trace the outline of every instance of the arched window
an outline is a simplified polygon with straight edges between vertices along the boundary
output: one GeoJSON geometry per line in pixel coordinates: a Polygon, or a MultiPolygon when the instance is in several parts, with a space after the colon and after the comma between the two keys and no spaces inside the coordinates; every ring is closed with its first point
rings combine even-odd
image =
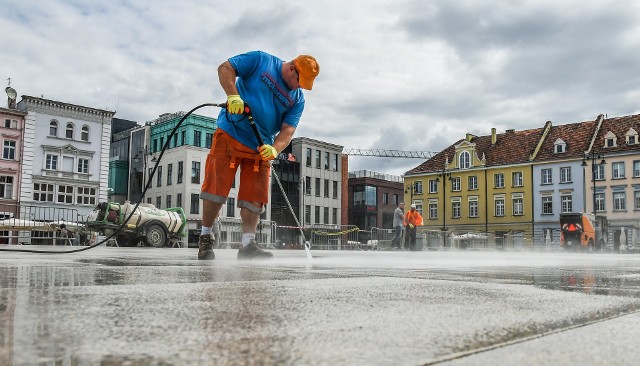
{"type": "Polygon", "coordinates": [[[49,135],[52,136],[57,137],[58,126],[58,122],[54,120],[53,119],[50,123],[50,130],[49,135]]]}
{"type": "Polygon", "coordinates": [[[74,131],[74,127],[73,123],[69,122],[66,126],[66,130],[65,137],[69,139],[73,139],[74,131]]]}
{"type": "Polygon", "coordinates": [[[460,153],[459,160],[459,168],[462,169],[469,169],[470,167],[470,156],[469,152],[465,151],[464,151],[460,153]]]}
{"type": "Polygon", "coordinates": [[[89,127],[86,125],[85,124],[82,128],[81,136],[81,140],[84,141],[88,141],[89,139],[89,127]]]}

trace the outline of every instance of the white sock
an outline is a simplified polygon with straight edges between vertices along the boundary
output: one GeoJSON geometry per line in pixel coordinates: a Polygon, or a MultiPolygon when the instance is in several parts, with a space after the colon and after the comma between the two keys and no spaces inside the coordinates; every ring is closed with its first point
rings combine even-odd
{"type": "Polygon", "coordinates": [[[255,233],[243,233],[242,236],[242,246],[245,247],[249,245],[252,240],[255,240],[255,233]]]}
{"type": "Polygon", "coordinates": [[[201,235],[210,235],[211,233],[211,228],[209,227],[204,227],[204,225],[201,229],[201,235]]]}

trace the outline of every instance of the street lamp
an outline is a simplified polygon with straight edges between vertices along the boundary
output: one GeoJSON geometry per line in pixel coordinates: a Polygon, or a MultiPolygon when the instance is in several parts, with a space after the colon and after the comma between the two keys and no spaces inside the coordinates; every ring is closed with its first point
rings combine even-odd
{"type": "Polygon", "coordinates": [[[446,205],[447,207],[446,198],[446,180],[452,180],[451,176],[451,172],[446,169],[446,167],[442,167],[444,168],[437,174],[436,183],[440,182],[440,177],[442,177],[443,187],[443,226],[441,229],[443,233],[443,248],[447,246],[447,241],[446,234],[447,230],[446,223],[446,205]]]}
{"type": "Polygon", "coordinates": [[[587,161],[591,159],[591,167],[593,186],[592,199],[593,197],[593,204],[592,211],[593,209],[594,221],[596,214],[596,166],[607,165],[603,154],[592,152],[584,154],[583,159],[581,166],[584,167],[588,166],[587,161]],[[599,164],[596,164],[596,160],[602,159],[599,164]]]}

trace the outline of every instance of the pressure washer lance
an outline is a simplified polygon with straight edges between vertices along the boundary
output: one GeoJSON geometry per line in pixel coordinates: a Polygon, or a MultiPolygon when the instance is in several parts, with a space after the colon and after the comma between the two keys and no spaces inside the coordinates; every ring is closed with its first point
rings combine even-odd
{"type": "MultiPolygon", "coordinates": [[[[272,172],[272,176],[274,176],[279,187],[290,211],[293,217],[300,232],[304,245],[308,257],[311,258],[310,252],[311,246],[310,242],[306,240],[305,234],[297,217],[282,185],[278,175],[274,169],[270,161],[269,164],[272,172]]],[[[264,142],[258,130],[253,118],[249,105],[245,101],[243,115],[247,118],[250,124],[252,130],[260,146],[264,145],[264,142]]],[[[223,108],[227,109],[227,103],[214,104],[214,105],[223,108]]]]}

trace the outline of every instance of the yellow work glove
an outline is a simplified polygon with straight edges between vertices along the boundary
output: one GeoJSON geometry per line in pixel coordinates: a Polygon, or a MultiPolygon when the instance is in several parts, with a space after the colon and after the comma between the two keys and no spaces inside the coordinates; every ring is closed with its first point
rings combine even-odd
{"type": "Polygon", "coordinates": [[[244,102],[240,97],[239,95],[230,95],[228,96],[227,105],[227,111],[233,114],[243,114],[244,112],[244,102]]]}
{"type": "Polygon", "coordinates": [[[414,225],[413,224],[409,224],[409,226],[412,230],[414,227],[414,225]]]}
{"type": "Polygon", "coordinates": [[[263,160],[267,161],[275,159],[277,155],[277,150],[271,145],[265,144],[259,147],[259,152],[263,160]]]}

